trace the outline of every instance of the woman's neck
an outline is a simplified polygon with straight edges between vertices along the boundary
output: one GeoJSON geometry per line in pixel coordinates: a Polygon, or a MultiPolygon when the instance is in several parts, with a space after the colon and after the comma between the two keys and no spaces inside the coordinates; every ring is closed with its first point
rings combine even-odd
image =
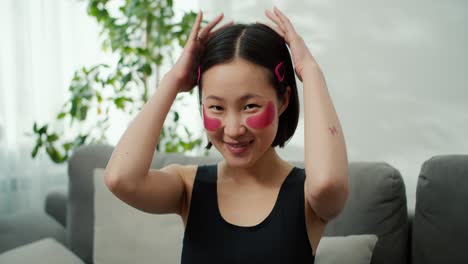
{"type": "Polygon", "coordinates": [[[219,163],[219,177],[224,181],[233,181],[239,184],[248,184],[252,183],[267,184],[278,180],[282,181],[282,179],[276,179],[276,176],[282,176],[284,171],[289,171],[292,167],[290,164],[280,158],[275,149],[276,148],[271,147],[251,166],[247,168],[230,166],[225,159],[219,163]]]}

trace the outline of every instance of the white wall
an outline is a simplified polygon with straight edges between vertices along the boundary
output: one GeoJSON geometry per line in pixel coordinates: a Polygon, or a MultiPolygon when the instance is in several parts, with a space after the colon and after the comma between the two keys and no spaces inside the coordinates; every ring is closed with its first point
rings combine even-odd
{"type": "MultiPolygon", "coordinates": [[[[323,69],[331,95],[345,134],[349,161],[385,161],[399,170],[405,180],[409,209],[414,208],[416,184],[421,164],[432,155],[453,154],[468,154],[468,82],[467,78],[468,60],[468,31],[468,1],[408,1],[400,0],[389,2],[369,0],[339,1],[310,0],[306,1],[222,1],[200,0],[200,7],[213,16],[223,10],[228,19],[244,22],[266,21],[263,11],[275,4],[288,15],[323,69]]],[[[295,135],[285,151],[279,151],[284,157],[303,160],[304,127],[302,119],[295,135]]]]}

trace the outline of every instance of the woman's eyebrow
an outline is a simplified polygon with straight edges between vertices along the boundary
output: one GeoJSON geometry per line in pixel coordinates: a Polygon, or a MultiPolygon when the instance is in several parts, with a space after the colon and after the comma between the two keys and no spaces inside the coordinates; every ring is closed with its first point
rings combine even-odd
{"type": "MultiPolygon", "coordinates": [[[[246,100],[251,98],[258,97],[262,98],[264,97],[257,94],[249,93],[238,98],[237,100],[240,101],[246,100]]],[[[224,101],[224,99],[220,97],[214,95],[210,95],[205,98],[207,99],[213,99],[221,101],[224,101]]]]}

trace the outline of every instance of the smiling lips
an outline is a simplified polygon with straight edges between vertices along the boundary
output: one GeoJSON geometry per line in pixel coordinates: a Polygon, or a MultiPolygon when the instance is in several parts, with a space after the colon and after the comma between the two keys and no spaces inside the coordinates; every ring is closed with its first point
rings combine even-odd
{"type": "MultiPolygon", "coordinates": [[[[270,101],[267,105],[266,109],[262,112],[256,115],[247,118],[246,123],[249,127],[255,129],[259,129],[264,128],[270,125],[273,121],[276,113],[274,104],[270,101]]],[[[204,105],[203,106],[203,119],[205,128],[210,131],[215,131],[220,128],[222,123],[220,119],[217,118],[207,117],[204,105]]]]}

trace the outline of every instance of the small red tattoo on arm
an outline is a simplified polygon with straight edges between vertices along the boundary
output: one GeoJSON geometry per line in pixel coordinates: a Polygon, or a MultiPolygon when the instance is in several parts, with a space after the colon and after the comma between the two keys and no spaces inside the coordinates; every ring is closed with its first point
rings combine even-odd
{"type": "Polygon", "coordinates": [[[330,127],[328,128],[331,134],[333,135],[338,134],[338,130],[333,126],[334,127],[330,127]]]}

